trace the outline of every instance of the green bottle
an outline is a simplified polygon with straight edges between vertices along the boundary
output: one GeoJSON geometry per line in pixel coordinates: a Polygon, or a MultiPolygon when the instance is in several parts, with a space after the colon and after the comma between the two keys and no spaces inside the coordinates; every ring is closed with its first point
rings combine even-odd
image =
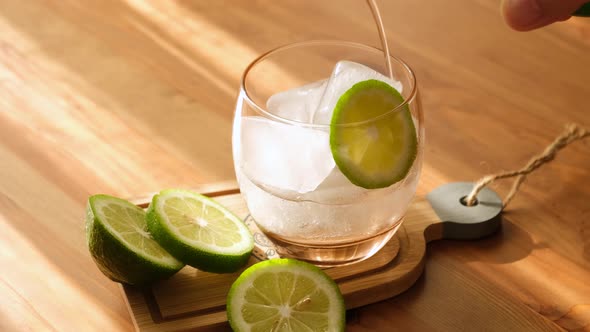
{"type": "Polygon", "coordinates": [[[590,2],[588,2],[583,5],[571,15],[575,16],[590,17],[590,2]]]}

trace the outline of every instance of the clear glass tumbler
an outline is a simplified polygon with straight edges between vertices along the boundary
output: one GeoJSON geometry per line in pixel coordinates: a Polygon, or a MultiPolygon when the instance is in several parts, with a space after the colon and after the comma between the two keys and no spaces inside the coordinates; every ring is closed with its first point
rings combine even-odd
{"type": "Polygon", "coordinates": [[[409,110],[416,131],[417,143],[416,156],[411,167],[403,179],[385,188],[367,189],[352,184],[334,163],[329,140],[331,127],[329,119],[314,118],[313,114],[326,97],[323,92],[336,64],[343,60],[363,64],[384,75],[386,71],[384,52],[378,49],[357,43],[340,41],[309,41],[279,47],[260,56],[249,65],[243,75],[236,107],[233,129],[233,153],[235,169],[241,192],[252,217],[258,226],[276,245],[280,256],[292,257],[322,266],[335,266],[349,264],[363,260],[373,255],[386,244],[400,227],[405,213],[415,193],[421,168],[424,134],[422,114],[415,77],[411,69],[400,59],[391,57],[394,78],[401,83],[401,93],[404,103],[375,119],[346,125],[364,130],[374,122],[391,120],[401,109],[409,110]]]}

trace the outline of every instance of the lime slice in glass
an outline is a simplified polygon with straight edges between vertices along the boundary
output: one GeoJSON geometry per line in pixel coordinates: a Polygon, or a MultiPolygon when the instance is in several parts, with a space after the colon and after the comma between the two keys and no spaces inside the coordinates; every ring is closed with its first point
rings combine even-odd
{"type": "Polygon", "coordinates": [[[321,270],[313,265],[292,259],[273,259],[255,264],[245,270],[233,284],[228,294],[227,303],[227,309],[228,321],[234,331],[345,331],[345,307],[342,295],[334,281],[321,270]]]}
{"type": "Polygon", "coordinates": [[[254,246],[253,237],[244,223],[237,217],[218,203],[202,195],[190,191],[170,189],[162,191],[154,196],[147,212],[148,228],[155,240],[165,249],[181,261],[203,271],[219,273],[228,273],[236,271],[247,263],[254,246]]]}
{"type": "Polygon", "coordinates": [[[417,154],[417,137],[413,119],[407,104],[394,111],[404,101],[399,92],[385,82],[371,79],[357,83],[344,93],[339,99],[334,109],[330,126],[330,145],[333,157],[340,171],[355,185],[369,189],[382,188],[387,187],[405,178],[412,166],[417,154]]]}
{"type": "Polygon", "coordinates": [[[86,232],[88,246],[92,257],[101,271],[108,277],[115,281],[135,285],[146,284],[156,280],[168,277],[175,273],[185,265],[172,256],[153,240],[148,232],[145,217],[145,213],[142,209],[127,201],[107,195],[94,195],[89,198],[86,215],[86,232]]]}

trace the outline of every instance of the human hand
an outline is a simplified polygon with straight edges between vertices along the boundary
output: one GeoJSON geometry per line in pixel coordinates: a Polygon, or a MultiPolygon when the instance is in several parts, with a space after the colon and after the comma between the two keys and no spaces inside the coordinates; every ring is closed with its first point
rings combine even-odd
{"type": "Polygon", "coordinates": [[[505,20],[509,26],[518,31],[526,31],[545,26],[558,21],[564,21],[570,18],[573,12],[582,6],[587,0],[502,0],[502,12],[505,20]]]}

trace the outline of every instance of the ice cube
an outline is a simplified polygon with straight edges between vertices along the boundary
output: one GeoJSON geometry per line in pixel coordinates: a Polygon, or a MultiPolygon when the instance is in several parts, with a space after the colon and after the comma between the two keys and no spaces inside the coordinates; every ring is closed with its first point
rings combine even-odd
{"type": "Polygon", "coordinates": [[[301,199],[308,200],[324,204],[348,204],[353,203],[361,199],[369,190],[357,186],[351,183],[339,169],[338,167],[335,167],[313,192],[302,195],[301,199]]]}
{"type": "Polygon", "coordinates": [[[333,110],[339,98],[349,89],[355,84],[361,81],[372,79],[380,80],[387,83],[400,92],[402,92],[402,86],[401,82],[393,80],[364,65],[349,61],[339,61],[336,65],[328,81],[323,95],[319,103],[319,106],[314,113],[313,118],[313,123],[318,124],[329,124],[332,116],[333,110]]]}
{"type": "Polygon", "coordinates": [[[302,193],[313,191],[330,173],[335,166],[329,144],[329,134],[325,131],[283,123],[257,116],[241,117],[241,149],[240,154],[241,166],[246,176],[253,182],[259,185],[302,193]]]}
{"type": "Polygon", "coordinates": [[[267,108],[271,113],[286,119],[308,123],[312,123],[313,119],[313,114],[318,107],[321,98],[325,89],[327,83],[327,79],[312,83],[275,94],[270,97],[267,102],[267,108]]]}

